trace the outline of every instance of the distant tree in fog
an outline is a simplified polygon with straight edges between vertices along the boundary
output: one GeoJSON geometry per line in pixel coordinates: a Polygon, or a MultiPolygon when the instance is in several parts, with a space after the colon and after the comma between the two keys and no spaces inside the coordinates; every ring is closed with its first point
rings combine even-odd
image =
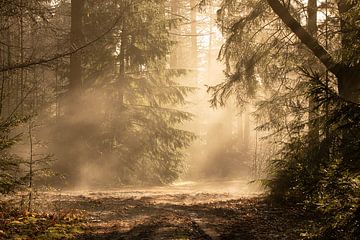
{"type": "Polygon", "coordinates": [[[80,101],[75,104],[75,111],[73,116],[62,115],[63,120],[55,131],[70,127],[74,131],[59,133],[59,143],[63,148],[57,149],[57,145],[53,146],[61,157],[57,164],[59,168],[68,173],[71,179],[76,179],[84,166],[92,167],[99,166],[98,171],[104,174],[92,180],[94,184],[102,184],[98,182],[127,183],[141,182],[148,183],[166,183],[175,180],[182,168],[183,149],[187,147],[194,137],[192,133],[180,129],[182,122],[191,119],[191,114],[182,111],[176,110],[176,106],[186,104],[185,97],[191,88],[179,85],[174,79],[185,72],[181,70],[172,70],[167,67],[167,56],[173,43],[169,38],[169,27],[177,22],[167,12],[168,5],[166,1],[161,1],[155,4],[144,1],[104,1],[101,6],[95,3],[88,2],[84,10],[82,34],[86,40],[101,33],[104,25],[110,25],[114,21],[107,16],[122,16],[111,33],[90,47],[83,51],[81,63],[83,93],[80,101]],[[64,147],[69,151],[63,152],[64,147]]]}

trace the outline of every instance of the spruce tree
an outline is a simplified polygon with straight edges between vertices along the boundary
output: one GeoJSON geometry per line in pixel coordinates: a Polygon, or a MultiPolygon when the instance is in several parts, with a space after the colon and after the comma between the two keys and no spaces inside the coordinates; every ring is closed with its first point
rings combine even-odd
{"type": "MultiPolygon", "coordinates": [[[[72,116],[64,116],[65,121],[76,121],[78,126],[72,133],[66,132],[59,135],[59,143],[72,149],[72,153],[58,153],[61,158],[57,165],[63,168],[66,174],[67,158],[72,158],[72,170],[68,173],[76,175],[87,166],[91,169],[95,167],[101,176],[92,180],[94,185],[104,182],[115,184],[138,183],[168,183],[176,179],[183,169],[183,151],[194,138],[194,134],[181,129],[181,123],[191,119],[191,114],[180,110],[180,106],[186,104],[185,98],[191,88],[178,84],[175,79],[185,72],[178,70],[170,70],[167,62],[172,43],[169,34],[169,30],[174,21],[173,17],[167,14],[167,1],[104,1],[101,6],[90,1],[84,9],[83,30],[85,41],[101,34],[105,26],[113,26],[112,32],[85,50],[82,57],[83,73],[83,97],[76,113],[72,116]],[[81,134],[81,140],[71,143],[64,139],[74,139],[73,134],[81,134]],[[115,17],[109,20],[110,15],[115,17]]],[[[69,126],[60,124],[59,127],[69,126]]],[[[71,178],[76,179],[77,175],[71,178]]]]}

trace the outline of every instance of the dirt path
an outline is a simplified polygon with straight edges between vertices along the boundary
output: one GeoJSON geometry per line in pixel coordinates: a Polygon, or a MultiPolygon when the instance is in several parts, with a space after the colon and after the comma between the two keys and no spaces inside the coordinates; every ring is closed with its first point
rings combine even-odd
{"type": "Polygon", "coordinates": [[[82,239],[170,239],[273,239],[300,239],[300,234],[306,218],[298,209],[279,209],[269,206],[259,197],[241,197],[230,193],[165,191],[136,190],[126,191],[75,192],[49,196],[52,206],[57,209],[83,211],[86,216],[86,232],[77,238],[82,239]]]}

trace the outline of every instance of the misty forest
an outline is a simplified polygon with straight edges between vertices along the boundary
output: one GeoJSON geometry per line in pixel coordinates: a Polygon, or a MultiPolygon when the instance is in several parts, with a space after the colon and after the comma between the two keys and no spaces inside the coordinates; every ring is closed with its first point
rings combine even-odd
{"type": "Polygon", "coordinates": [[[360,234],[360,0],[351,0],[0,0],[0,239],[138,239],[257,240],[295,239],[356,240],[360,234]]]}

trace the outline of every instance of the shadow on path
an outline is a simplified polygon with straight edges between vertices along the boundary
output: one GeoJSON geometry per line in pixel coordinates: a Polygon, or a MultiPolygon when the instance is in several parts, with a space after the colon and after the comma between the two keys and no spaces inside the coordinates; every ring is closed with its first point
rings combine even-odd
{"type": "Polygon", "coordinates": [[[155,240],[168,239],[215,240],[219,239],[238,240],[246,240],[259,239],[264,240],[289,239],[293,240],[300,239],[300,234],[306,222],[306,217],[299,209],[280,209],[270,206],[260,197],[222,200],[221,196],[217,195],[192,196],[182,194],[166,195],[158,195],[143,197],[130,197],[124,198],[120,196],[111,197],[94,194],[90,196],[81,195],[53,200],[53,205],[58,208],[70,210],[79,210],[85,212],[87,219],[84,233],[78,236],[78,239],[86,240],[99,239],[122,239],[126,240],[139,239],[151,239],[155,240]]]}

